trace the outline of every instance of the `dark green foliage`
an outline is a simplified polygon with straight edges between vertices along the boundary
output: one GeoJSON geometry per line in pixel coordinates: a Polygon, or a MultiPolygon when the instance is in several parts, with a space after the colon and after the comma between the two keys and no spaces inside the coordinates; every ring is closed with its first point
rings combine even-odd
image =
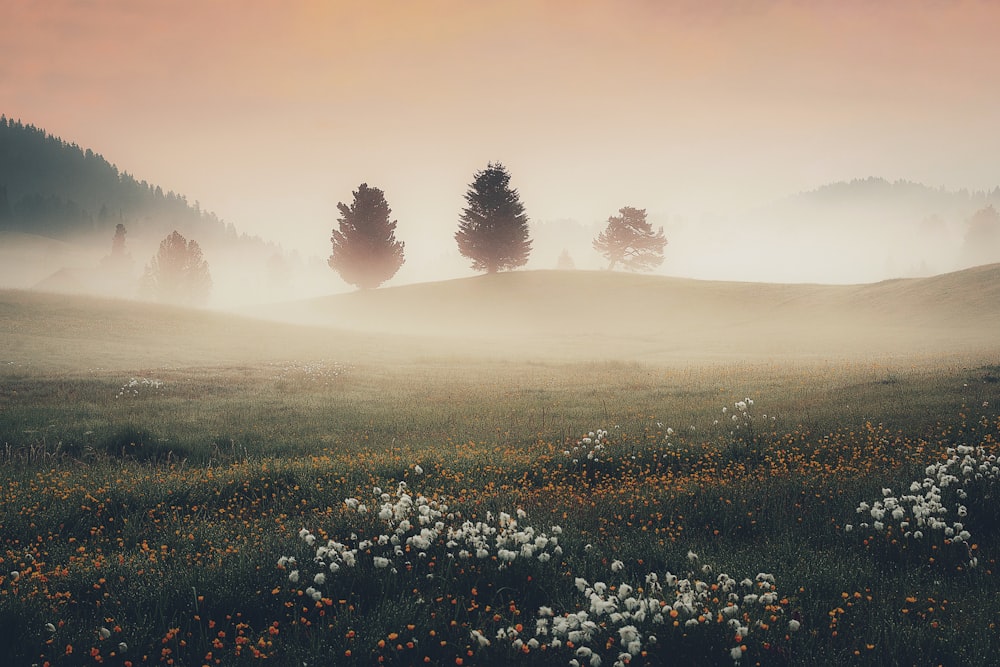
{"type": "Polygon", "coordinates": [[[620,208],[620,215],[609,217],[607,226],[593,242],[594,248],[609,261],[609,270],[613,270],[619,263],[631,271],[645,271],[658,267],[663,261],[663,250],[667,242],[664,236],[662,227],[655,232],[647,221],[645,209],[638,209],[631,207],[620,208]]]}
{"type": "Polygon", "coordinates": [[[175,229],[209,240],[235,238],[235,229],[227,226],[213,214],[201,210],[197,204],[191,206],[184,196],[136,179],[127,172],[122,172],[99,154],[46,133],[43,129],[0,116],[0,229],[66,239],[97,233],[111,233],[119,223],[128,223],[133,230],[155,237],[175,229]]]}
{"type": "Polygon", "coordinates": [[[211,290],[212,282],[207,262],[203,258],[200,247],[194,240],[188,241],[179,232],[175,231],[160,243],[159,250],[147,266],[140,289],[143,296],[167,303],[189,305],[203,305],[207,300],[211,290]]]}
{"type": "Polygon", "coordinates": [[[362,183],[353,194],[353,203],[349,206],[341,202],[337,204],[342,217],[338,218],[339,228],[332,231],[332,253],[328,261],[329,266],[340,274],[345,281],[362,289],[373,289],[393,277],[404,262],[404,243],[396,240],[394,234],[397,222],[390,219],[391,211],[381,190],[362,183]]]}
{"type": "Polygon", "coordinates": [[[531,248],[527,217],[517,191],[509,186],[510,175],[501,163],[489,163],[487,168],[475,174],[474,180],[465,196],[467,204],[460,218],[459,231],[454,235],[461,254],[471,260],[471,265],[474,270],[490,273],[516,268],[527,263],[531,248]]]}

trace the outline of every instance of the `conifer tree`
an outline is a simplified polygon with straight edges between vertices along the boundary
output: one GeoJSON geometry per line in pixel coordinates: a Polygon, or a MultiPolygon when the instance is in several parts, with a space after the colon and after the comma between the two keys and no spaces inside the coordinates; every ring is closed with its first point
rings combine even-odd
{"type": "Polygon", "coordinates": [[[609,270],[613,270],[618,264],[622,264],[627,270],[644,271],[658,267],[663,261],[663,249],[667,243],[662,227],[655,232],[647,221],[645,209],[638,209],[631,207],[624,207],[619,210],[620,215],[609,217],[607,226],[593,242],[593,247],[609,261],[609,270]]]}
{"type": "Polygon", "coordinates": [[[188,241],[179,232],[175,231],[161,241],[158,251],[147,266],[140,285],[140,295],[167,303],[187,305],[203,305],[207,302],[212,286],[212,282],[207,261],[203,257],[200,247],[194,240],[188,241]]]}
{"type": "Polygon", "coordinates": [[[393,277],[404,262],[404,243],[396,240],[394,233],[397,222],[390,219],[391,211],[381,190],[363,183],[353,193],[353,203],[349,206],[341,202],[338,206],[341,216],[338,220],[339,228],[332,231],[332,253],[328,261],[329,266],[340,274],[343,280],[362,289],[373,289],[393,277]]]}
{"type": "Polygon", "coordinates": [[[115,278],[128,278],[132,271],[134,264],[131,254],[126,251],[125,242],[127,232],[123,223],[117,223],[112,242],[111,252],[101,260],[101,267],[115,278]]]}
{"type": "Polygon", "coordinates": [[[489,163],[486,169],[476,173],[465,196],[467,204],[461,215],[459,229],[455,236],[461,254],[471,260],[471,265],[474,270],[490,273],[519,267],[527,263],[531,248],[527,218],[517,190],[509,187],[510,175],[501,163],[489,163]]]}

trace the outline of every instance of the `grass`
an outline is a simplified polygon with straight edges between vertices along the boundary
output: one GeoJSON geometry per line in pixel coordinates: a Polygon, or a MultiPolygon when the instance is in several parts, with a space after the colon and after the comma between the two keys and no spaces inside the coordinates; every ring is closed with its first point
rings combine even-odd
{"type": "MultiPolygon", "coordinates": [[[[882,531],[862,527],[857,505],[901,493],[959,444],[998,454],[1000,386],[996,355],[814,358],[646,362],[639,360],[548,360],[512,354],[477,355],[425,342],[417,350],[378,352],[387,339],[277,328],[258,322],[235,330],[227,317],[154,309],[136,315],[124,304],[69,303],[19,294],[8,303],[4,322],[9,331],[28,331],[7,354],[0,383],[0,664],[76,665],[213,664],[486,664],[610,664],[735,664],[792,665],[993,664],[1000,648],[995,485],[988,479],[965,481],[971,549],[934,533],[905,539],[898,521],[882,531]],[[51,344],[71,334],[101,355],[101,363],[51,344]],[[121,347],[101,345],[99,326],[132,326],[121,347]],[[174,320],[170,335],[140,323],[174,320]],[[751,396],[750,425],[735,404],[751,396]],[[595,626],[570,627],[584,610],[595,626]],[[284,346],[256,337],[290,335],[284,346]]],[[[957,503],[954,484],[941,491],[945,503],[957,503]]]]}

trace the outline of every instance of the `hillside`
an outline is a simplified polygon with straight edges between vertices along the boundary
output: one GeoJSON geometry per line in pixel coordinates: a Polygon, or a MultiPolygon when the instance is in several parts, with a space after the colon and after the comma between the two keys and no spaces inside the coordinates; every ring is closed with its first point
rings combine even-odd
{"type": "Polygon", "coordinates": [[[606,272],[520,272],[352,293],[269,307],[267,317],[339,328],[443,338],[460,347],[474,343],[487,350],[495,342],[497,349],[544,350],[554,355],[649,359],[705,355],[732,358],[763,355],[846,356],[858,354],[931,354],[1000,348],[1000,264],[922,279],[907,279],[864,285],[773,284],[706,281],[606,272]]]}
{"type": "Polygon", "coordinates": [[[402,363],[417,359],[516,358],[544,361],[590,361],[617,360],[689,364],[707,361],[817,361],[862,358],[964,356],[995,358],[1000,354],[1000,264],[935,277],[850,286],[788,285],[713,282],[600,272],[520,272],[339,295],[260,308],[237,315],[115,300],[0,290],[0,336],[5,342],[0,362],[10,367],[65,368],[142,368],[314,360],[402,363]]]}

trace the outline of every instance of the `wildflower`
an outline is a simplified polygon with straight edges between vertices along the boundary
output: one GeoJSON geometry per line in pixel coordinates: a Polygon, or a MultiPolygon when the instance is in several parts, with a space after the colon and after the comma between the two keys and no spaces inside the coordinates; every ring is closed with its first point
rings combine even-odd
{"type": "Polygon", "coordinates": [[[118,646],[118,649],[120,653],[126,653],[128,649],[128,645],[124,642],[120,642],[118,646]]]}
{"type": "Polygon", "coordinates": [[[326,575],[322,572],[320,572],[315,575],[314,579],[314,583],[318,585],[323,585],[326,580],[326,575]]]}
{"type": "Polygon", "coordinates": [[[293,583],[298,583],[299,579],[299,570],[294,570],[289,573],[288,580],[293,583]]]}
{"type": "Polygon", "coordinates": [[[48,632],[52,633],[56,632],[56,628],[54,624],[50,623],[46,623],[44,627],[48,632]]]}
{"type": "Polygon", "coordinates": [[[739,663],[743,657],[743,653],[740,647],[733,647],[730,652],[730,657],[735,661],[733,662],[739,663]]]}
{"type": "Polygon", "coordinates": [[[800,622],[794,619],[789,621],[788,628],[790,632],[797,632],[800,628],[800,622]]]}
{"type": "Polygon", "coordinates": [[[389,560],[386,558],[378,556],[373,558],[373,563],[376,568],[381,569],[385,569],[389,564],[389,560]]]}
{"type": "Polygon", "coordinates": [[[99,630],[99,635],[101,639],[108,639],[111,635],[111,631],[105,627],[101,627],[99,630]]]}
{"type": "Polygon", "coordinates": [[[698,555],[694,552],[690,550],[689,550],[687,554],[687,557],[690,562],[696,562],[698,559],[698,555]]]}
{"type": "Polygon", "coordinates": [[[624,563],[620,560],[614,560],[611,565],[611,569],[613,572],[617,572],[621,571],[624,567],[624,563]]]}
{"type": "Polygon", "coordinates": [[[413,470],[416,475],[420,475],[424,472],[423,468],[419,465],[414,465],[413,470]]]}

